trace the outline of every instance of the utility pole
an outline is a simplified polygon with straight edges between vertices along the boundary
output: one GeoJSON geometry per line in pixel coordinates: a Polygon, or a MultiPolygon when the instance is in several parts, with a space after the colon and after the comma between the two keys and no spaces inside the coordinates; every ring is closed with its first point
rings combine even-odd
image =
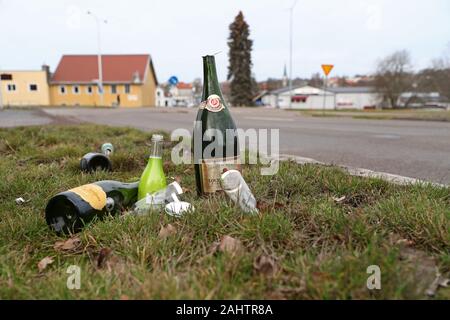
{"type": "Polygon", "coordinates": [[[324,80],[324,85],[323,89],[324,93],[323,98],[324,96],[323,103],[323,113],[325,112],[326,106],[326,97],[327,91],[326,91],[327,89],[328,77],[329,76],[325,75],[324,80]]]}
{"type": "Polygon", "coordinates": [[[100,98],[100,105],[103,106],[104,102],[104,98],[103,77],[102,59],[101,48],[101,23],[107,23],[107,20],[100,20],[95,14],[90,11],[87,11],[87,14],[92,16],[95,20],[97,28],[97,32],[98,52],[98,87],[100,98]]]}
{"type": "Polygon", "coordinates": [[[295,0],[293,4],[289,10],[290,10],[290,50],[289,59],[290,63],[289,70],[290,68],[289,75],[289,109],[293,108],[292,107],[292,69],[293,43],[293,12],[297,3],[298,0],[295,0]]]}
{"type": "MultiPolygon", "coordinates": [[[[328,77],[331,71],[334,67],[334,65],[330,64],[323,64],[322,67],[323,70],[325,75],[324,79],[323,94],[323,112],[325,112],[326,104],[326,98],[328,81],[328,77]]],[[[336,109],[336,106],[335,107],[336,109]]]]}

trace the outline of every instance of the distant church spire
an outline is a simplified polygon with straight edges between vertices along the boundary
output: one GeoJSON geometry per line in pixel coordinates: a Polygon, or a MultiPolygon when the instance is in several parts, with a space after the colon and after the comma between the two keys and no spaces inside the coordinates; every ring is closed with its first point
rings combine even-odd
{"type": "Polygon", "coordinates": [[[285,87],[287,86],[288,82],[287,69],[286,64],[285,62],[283,75],[282,82],[282,86],[285,87]]]}

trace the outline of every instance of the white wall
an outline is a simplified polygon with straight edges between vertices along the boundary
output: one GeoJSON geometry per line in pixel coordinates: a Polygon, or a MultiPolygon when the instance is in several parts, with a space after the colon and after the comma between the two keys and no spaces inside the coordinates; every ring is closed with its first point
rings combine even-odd
{"type": "Polygon", "coordinates": [[[156,106],[159,107],[164,107],[165,105],[165,101],[164,90],[161,88],[158,87],[157,86],[155,95],[156,99],[156,106]]]}
{"type": "MultiPolygon", "coordinates": [[[[320,110],[324,109],[324,95],[311,95],[307,97],[306,102],[292,102],[291,107],[295,109],[316,109],[320,110]]],[[[286,94],[278,95],[278,106],[284,109],[289,107],[289,102],[290,96],[286,94]]],[[[331,110],[334,109],[334,95],[327,94],[325,100],[325,109],[331,110]]],[[[276,100],[275,97],[271,99],[276,100]]],[[[269,104],[273,106],[273,104],[269,104]]]]}
{"type": "Polygon", "coordinates": [[[379,105],[381,101],[378,94],[373,93],[337,93],[336,96],[336,107],[338,110],[347,109],[357,109],[361,110],[367,107],[375,107],[379,105]]]}
{"type": "MultiPolygon", "coordinates": [[[[324,106],[324,100],[323,91],[320,90],[319,94],[310,95],[300,92],[295,92],[295,94],[308,96],[306,102],[292,102],[292,108],[300,109],[332,110],[336,107],[338,110],[347,109],[358,109],[362,110],[366,107],[377,107],[381,103],[381,99],[379,95],[375,93],[341,93],[335,94],[328,92],[326,96],[325,107],[324,106]]],[[[269,94],[263,97],[262,101],[265,105],[269,105],[273,107],[288,108],[289,106],[289,93],[287,92],[278,95],[269,94]]]]}

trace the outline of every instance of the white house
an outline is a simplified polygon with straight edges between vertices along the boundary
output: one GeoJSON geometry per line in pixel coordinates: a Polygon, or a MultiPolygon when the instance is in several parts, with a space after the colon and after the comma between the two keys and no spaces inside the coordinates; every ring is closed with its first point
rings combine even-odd
{"type": "Polygon", "coordinates": [[[376,92],[374,87],[335,87],[328,90],[335,94],[335,109],[339,110],[344,109],[356,109],[360,110],[376,108],[382,103],[382,97],[376,92]]]}
{"type": "Polygon", "coordinates": [[[331,92],[309,86],[300,86],[302,87],[293,88],[292,92],[287,88],[278,89],[267,93],[261,98],[262,104],[278,108],[289,108],[289,101],[291,98],[291,107],[297,109],[334,109],[334,94],[331,92]]]}
{"type": "Polygon", "coordinates": [[[174,106],[193,107],[195,104],[195,99],[193,85],[190,83],[179,82],[176,86],[172,86],[170,89],[170,93],[172,100],[172,105],[174,106]]]}
{"type": "Polygon", "coordinates": [[[162,87],[158,86],[157,85],[155,97],[156,97],[156,106],[159,107],[170,107],[171,105],[171,98],[166,95],[164,90],[162,87]]]}
{"type": "Polygon", "coordinates": [[[294,109],[316,109],[320,110],[345,109],[364,109],[377,107],[381,102],[381,98],[372,87],[342,87],[328,88],[325,90],[309,86],[294,87],[291,92],[288,87],[266,93],[260,98],[263,105],[279,108],[289,108],[289,101],[291,98],[291,107],[294,109]]]}
{"type": "Polygon", "coordinates": [[[195,94],[192,84],[188,83],[181,82],[174,86],[170,86],[167,92],[163,87],[159,86],[156,89],[156,106],[161,107],[191,107],[197,104],[198,99],[195,94]]]}

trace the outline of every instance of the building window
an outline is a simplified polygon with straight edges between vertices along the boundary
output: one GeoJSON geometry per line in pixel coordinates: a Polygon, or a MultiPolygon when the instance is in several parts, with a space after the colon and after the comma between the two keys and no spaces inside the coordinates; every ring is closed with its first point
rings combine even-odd
{"type": "Polygon", "coordinates": [[[66,93],[66,89],[65,86],[60,86],[59,89],[60,94],[65,94],[66,93]]]}
{"type": "Polygon", "coordinates": [[[307,98],[309,97],[306,96],[296,95],[291,98],[291,102],[298,103],[305,103],[307,102],[307,98]]]}
{"type": "Polygon", "coordinates": [[[16,85],[14,84],[8,84],[7,86],[7,90],[11,92],[16,91],[16,85]]]}
{"type": "Polygon", "coordinates": [[[116,94],[117,92],[117,86],[115,85],[111,85],[111,92],[112,94],[116,94]]]}
{"type": "Polygon", "coordinates": [[[29,87],[29,91],[38,91],[38,85],[36,84],[30,84],[29,87]]]}
{"type": "Polygon", "coordinates": [[[92,94],[93,93],[93,89],[92,86],[88,86],[86,89],[86,90],[88,94],[92,94]]]}
{"type": "Polygon", "coordinates": [[[79,86],[73,86],[73,90],[72,90],[74,94],[79,94],[79,86]]]}
{"type": "Polygon", "coordinates": [[[128,94],[131,92],[131,89],[129,84],[126,84],[125,87],[125,93],[128,94]]]}

